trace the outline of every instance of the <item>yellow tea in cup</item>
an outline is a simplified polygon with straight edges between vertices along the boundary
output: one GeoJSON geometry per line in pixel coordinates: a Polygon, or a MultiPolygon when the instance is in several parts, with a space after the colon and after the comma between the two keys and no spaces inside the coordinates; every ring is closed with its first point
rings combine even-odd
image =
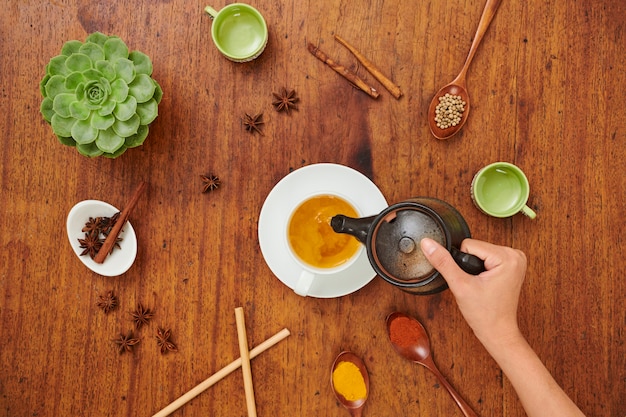
{"type": "Polygon", "coordinates": [[[320,268],[333,268],[339,266],[348,261],[357,253],[361,245],[355,238],[349,235],[334,232],[330,225],[331,218],[339,213],[351,217],[359,217],[355,208],[344,199],[334,195],[317,195],[306,200],[295,209],[289,222],[287,231],[289,244],[292,250],[301,261],[313,267],[320,268]]]}

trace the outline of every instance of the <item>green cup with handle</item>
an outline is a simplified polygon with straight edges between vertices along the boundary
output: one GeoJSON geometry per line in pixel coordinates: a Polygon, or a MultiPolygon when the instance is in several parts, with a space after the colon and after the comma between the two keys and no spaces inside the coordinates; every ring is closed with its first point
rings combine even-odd
{"type": "Polygon", "coordinates": [[[521,212],[532,220],[537,215],[527,204],[530,192],[528,179],[522,170],[515,165],[507,162],[495,162],[484,167],[477,172],[473,179],[471,186],[471,196],[475,206],[485,214],[499,218],[509,217],[521,212]]]}
{"type": "Polygon", "coordinates": [[[211,31],[213,41],[218,50],[228,59],[235,62],[247,62],[256,59],[265,49],[268,39],[268,29],[265,20],[260,12],[252,6],[242,3],[231,3],[218,11],[210,6],[206,6],[204,10],[208,13],[213,21],[211,31]]]}

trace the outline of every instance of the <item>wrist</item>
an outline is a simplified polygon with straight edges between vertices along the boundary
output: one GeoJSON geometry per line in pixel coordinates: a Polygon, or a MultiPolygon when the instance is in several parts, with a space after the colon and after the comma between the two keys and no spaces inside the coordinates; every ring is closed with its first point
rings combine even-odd
{"type": "Polygon", "coordinates": [[[516,323],[515,325],[508,326],[503,329],[492,329],[488,331],[479,333],[478,331],[474,333],[483,346],[490,352],[496,352],[504,349],[508,349],[521,344],[527,344],[526,340],[516,323]]]}

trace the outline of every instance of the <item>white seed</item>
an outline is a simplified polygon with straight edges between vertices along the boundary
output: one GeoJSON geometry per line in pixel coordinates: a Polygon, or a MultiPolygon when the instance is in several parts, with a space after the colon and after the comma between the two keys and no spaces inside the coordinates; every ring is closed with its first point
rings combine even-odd
{"type": "Polygon", "coordinates": [[[464,111],[466,103],[460,96],[452,95],[448,93],[438,98],[439,102],[435,110],[435,121],[437,126],[441,129],[445,129],[459,124],[462,118],[462,114],[464,111]]]}

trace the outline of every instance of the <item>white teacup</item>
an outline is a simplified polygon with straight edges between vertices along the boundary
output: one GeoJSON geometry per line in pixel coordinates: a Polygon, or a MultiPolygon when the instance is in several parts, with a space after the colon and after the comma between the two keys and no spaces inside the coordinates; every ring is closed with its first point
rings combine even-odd
{"type": "Polygon", "coordinates": [[[342,214],[352,217],[362,216],[356,205],[347,198],[334,192],[318,192],[302,199],[293,206],[284,225],[284,234],[285,244],[292,259],[300,266],[301,271],[293,290],[299,295],[304,296],[308,294],[316,279],[336,274],[349,268],[357,259],[365,247],[353,237],[349,235],[335,233],[330,226],[330,219],[337,214],[342,214]]]}

